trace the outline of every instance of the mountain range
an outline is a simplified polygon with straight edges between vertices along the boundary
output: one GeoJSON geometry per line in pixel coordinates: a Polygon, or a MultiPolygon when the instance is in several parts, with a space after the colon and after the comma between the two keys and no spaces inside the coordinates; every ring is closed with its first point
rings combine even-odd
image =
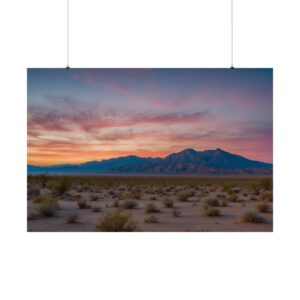
{"type": "Polygon", "coordinates": [[[160,175],[164,174],[169,175],[248,175],[265,175],[272,174],[273,164],[248,159],[238,155],[230,153],[218,148],[219,149],[213,150],[197,151],[193,149],[186,149],[180,152],[171,154],[163,158],[145,158],[132,155],[128,156],[115,158],[99,161],[94,161],[78,164],[70,164],[46,166],[37,166],[27,165],[28,174],[39,174],[43,173],[54,174],[143,174],[160,175]]]}

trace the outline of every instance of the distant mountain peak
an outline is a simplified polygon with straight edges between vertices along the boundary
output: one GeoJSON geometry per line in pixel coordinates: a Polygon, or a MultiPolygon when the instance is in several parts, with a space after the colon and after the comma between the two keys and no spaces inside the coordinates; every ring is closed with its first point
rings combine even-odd
{"type": "Polygon", "coordinates": [[[179,152],[171,154],[163,158],[138,157],[134,155],[84,163],[75,165],[61,165],[44,167],[32,166],[28,165],[28,173],[71,173],[110,174],[184,174],[207,175],[211,174],[216,175],[220,175],[235,174],[239,175],[244,174],[272,174],[272,164],[265,163],[251,160],[241,156],[227,152],[220,148],[213,150],[196,151],[190,147],[179,152]]]}

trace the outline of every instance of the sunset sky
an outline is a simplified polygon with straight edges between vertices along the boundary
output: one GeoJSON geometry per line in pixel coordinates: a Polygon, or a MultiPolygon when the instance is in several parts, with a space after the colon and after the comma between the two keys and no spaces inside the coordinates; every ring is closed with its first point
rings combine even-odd
{"type": "Polygon", "coordinates": [[[28,69],[28,163],[35,165],[46,165],[83,162],[129,155],[136,155],[144,157],[163,157],[171,153],[178,152],[186,148],[192,148],[199,151],[218,148],[253,159],[272,163],[272,69],[93,69],[28,69]]]}

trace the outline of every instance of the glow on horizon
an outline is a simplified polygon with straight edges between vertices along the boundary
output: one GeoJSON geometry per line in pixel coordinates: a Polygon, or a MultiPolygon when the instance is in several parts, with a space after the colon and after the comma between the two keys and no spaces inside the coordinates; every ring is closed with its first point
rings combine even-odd
{"type": "Polygon", "coordinates": [[[28,163],[35,165],[47,165],[77,163],[130,155],[145,157],[161,157],[190,148],[200,151],[219,148],[252,159],[272,163],[272,69],[91,69],[28,69],[28,163]]]}

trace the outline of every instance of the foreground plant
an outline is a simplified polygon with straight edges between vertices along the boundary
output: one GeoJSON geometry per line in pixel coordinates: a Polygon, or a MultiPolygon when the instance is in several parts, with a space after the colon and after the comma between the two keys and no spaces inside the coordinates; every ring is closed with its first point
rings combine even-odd
{"type": "Polygon", "coordinates": [[[66,223],[71,224],[79,223],[79,221],[80,219],[78,214],[76,213],[72,213],[74,214],[71,214],[67,217],[66,222],[66,223]]]}
{"type": "Polygon", "coordinates": [[[157,217],[152,215],[146,218],[145,219],[145,223],[158,223],[159,221],[157,217]]]}
{"type": "Polygon", "coordinates": [[[50,217],[54,216],[59,207],[57,200],[51,196],[42,196],[39,200],[38,205],[36,209],[38,213],[42,216],[46,217],[50,217]]]}
{"type": "Polygon", "coordinates": [[[137,230],[137,223],[132,219],[131,214],[128,213],[120,209],[119,209],[112,212],[107,213],[100,221],[95,227],[96,231],[111,232],[129,232],[137,230]]]}
{"type": "Polygon", "coordinates": [[[254,211],[248,211],[243,214],[242,213],[241,220],[242,222],[255,223],[264,223],[266,222],[265,218],[258,213],[254,211]]]}
{"type": "Polygon", "coordinates": [[[149,203],[146,208],[146,213],[159,213],[160,211],[158,207],[154,204],[153,203],[149,203]]]}
{"type": "Polygon", "coordinates": [[[205,215],[211,217],[220,216],[221,214],[219,209],[214,207],[207,207],[209,208],[205,209],[205,215]]]}
{"type": "Polygon", "coordinates": [[[267,203],[263,202],[261,203],[257,203],[255,207],[258,212],[262,213],[266,213],[271,212],[271,206],[267,203]]]}

